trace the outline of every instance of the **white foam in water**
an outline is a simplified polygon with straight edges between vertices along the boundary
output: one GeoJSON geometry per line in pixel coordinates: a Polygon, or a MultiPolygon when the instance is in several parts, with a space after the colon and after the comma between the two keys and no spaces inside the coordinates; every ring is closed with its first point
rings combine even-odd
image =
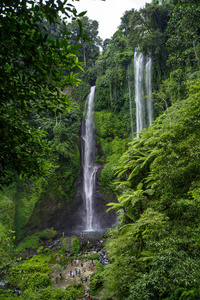
{"type": "Polygon", "coordinates": [[[95,149],[94,124],[93,119],[94,110],[94,106],[95,86],[92,86],[87,101],[86,110],[85,133],[83,138],[84,142],[84,154],[83,159],[84,157],[83,166],[83,190],[85,205],[86,212],[85,221],[85,227],[84,231],[90,232],[98,229],[98,225],[95,220],[93,205],[96,174],[98,167],[94,165],[95,153],[94,151],[95,149]]]}

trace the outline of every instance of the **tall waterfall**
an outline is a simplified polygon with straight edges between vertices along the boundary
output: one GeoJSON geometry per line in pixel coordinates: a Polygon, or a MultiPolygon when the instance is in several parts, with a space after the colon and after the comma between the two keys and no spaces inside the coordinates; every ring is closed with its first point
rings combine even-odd
{"type": "Polygon", "coordinates": [[[147,103],[147,109],[149,125],[151,125],[153,120],[153,113],[152,98],[152,94],[151,96],[152,90],[152,64],[151,57],[148,57],[147,60],[145,67],[146,71],[146,85],[147,103]]]}
{"type": "Polygon", "coordinates": [[[130,65],[128,65],[128,85],[129,101],[130,114],[131,126],[131,138],[133,141],[133,120],[132,105],[132,98],[131,89],[131,85],[130,80],[131,82],[130,77],[130,65]]]}
{"type": "Polygon", "coordinates": [[[84,218],[85,228],[86,231],[93,231],[98,226],[95,223],[94,214],[93,201],[93,197],[95,185],[95,179],[97,168],[94,164],[95,155],[94,148],[95,150],[94,127],[93,119],[94,109],[94,104],[95,86],[92,86],[90,92],[90,93],[87,99],[86,105],[86,109],[85,114],[86,112],[85,129],[84,136],[82,136],[84,141],[83,146],[84,146],[83,153],[83,194],[85,206],[85,210],[86,214],[84,218]]]}
{"type": "Polygon", "coordinates": [[[152,92],[152,62],[150,57],[145,57],[142,53],[138,53],[138,49],[136,49],[134,53],[134,66],[135,88],[135,92],[136,114],[136,126],[137,138],[139,135],[140,131],[146,127],[147,125],[151,126],[153,119],[153,115],[152,92]]]}
{"type": "Polygon", "coordinates": [[[135,93],[136,113],[136,127],[137,137],[139,136],[139,132],[144,128],[145,128],[145,116],[144,97],[144,86],[143,88],[144,80],[143,82],[144,76],[144,57],[142,53],[139,53],[139,55],[137,55],[137,48],[134,53],[134,64],[135,84],[135,93]]]}

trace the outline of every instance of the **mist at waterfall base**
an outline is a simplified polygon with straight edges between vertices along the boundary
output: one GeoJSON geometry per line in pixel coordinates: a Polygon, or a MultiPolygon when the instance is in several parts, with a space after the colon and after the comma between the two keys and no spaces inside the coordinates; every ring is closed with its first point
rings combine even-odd
{"type": "Polygon", "coordinates": [[[87,232],[89,236],[104,232],[114,224],[116,223],[116,216],[114,211],[105,212],[107,209],[104,198],[100,190],[100,175],[103,167],[104,166],[95,162],[97,144],[96,143],[95,136],[94,119],[93,121],[94,113],[95,86],[90,88],[90,93],[87,98],[85,106],[84,117],[82,121],[81,130],[81,168],[75,185],[76,187],[75,201],[74,208],[72,208],[72,215],[70,227],[70,232],[73,233],[87,232]]]}

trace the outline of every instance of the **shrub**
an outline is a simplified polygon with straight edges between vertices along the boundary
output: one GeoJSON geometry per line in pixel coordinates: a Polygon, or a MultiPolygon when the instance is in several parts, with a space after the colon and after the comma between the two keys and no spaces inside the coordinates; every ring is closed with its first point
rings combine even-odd
{"type": "Polygon", "coordinates": [[[100,273],[104,271],[104,267],[103,264],[98,261],[96,261],[95,264],[95,268],[98,274],[99,273],[100,273]]]}
{"type": "Polygon", "coordinates": [[[74,295],[77,297],[74,299],[81,298],[82,298],[84,294],[84,286],[80,283],[76,283],[72,284],[66,287],[65,291],[69,293],[70,294],[74,295]]]}
{"type": "Polygon", "coordinates": [[[88,256],[89,261],[90,260],[99,260],[100,254],[98,253],[94,253],[88,256]]]}
{"type": "Polygon", "coordinates": [[[22,280],[22,278],[28,278],[26,277],[30,275],[30,273],[45,273],[45,275],[51,272],[51,268],[49,266],[50,256],[49,256],[43,254],[39,255],[35,255],[30,259],[26,260],[22,263],[15,265],[11,268],[10,267],[8,277],[7,279],[9,284],[13,286],[17,286],[22,280]]]}
{"type": "Polygon", "coordinates": [[[36,273],[29,275],[29,277],[23,279],[19,285],[20,289],[23,290],[29,289],[34,290],[35,290],[46,287],[52,284],[52,283],[48,275],[36,272],[36,273]]]}
{"type": "Polygon", "coordinates": [[[59,251],[60,254],[62,254],[66,252],[67,246],[67,242],[65,237],[63,240],[62,238],[62,245],[59,251]]]}
{"type": "Polygon", "coordinates": [[[92,280],[89,287],[90,288],[89,290],[91,295],[93,296],[98,294],[99,293],[99,289],[102,288],[103,284],[103,276],[100,274],[96,274],[92,276],[92,280]]]}
{"type": "Polygon", "coordinates": [[[42,246],[37,249],[37,253],[42,253],[44,251],[44,247],[42,246]]]}
{"type": "Polygon", "coordinates": [[[15,300],[19,299],[18,295],[13,291],[9,289],[7,290],[0,288],[0,300],[4,300],[6,299],[13,300],[17,299],[15,300]]]}
{"type": "Polygon", "coordinates": [[[103,286],[103,275],[104,267],[100,262],[96,261],[95,263],[96,273],[92,275],[92,280],[89,287],[90,289],[90,294],[93,295],[93,296],[98,294],[100,290],[103,286]]]}
{"type": "Polygon", "coordinates": [[[52,253],[50,257],[50,259],[49,263],[54,264],[61,262],[60,261],[60,257],[58,253],[52,253]]]}
{"type": "Polygon", "coordinates": [[[76,300],[77,298],[76,294],[74,294],[74,290],[69,292],[68,291],[64,291],[60,288],[55,288],[48,286],[47,288],[38,290],[39,291],[34,291],[30,289],[25,290],[23,293],[23,299],[34,300],[50,300],[48,299],[55,300],[61,299],[64,300],[76,300]]]}
{"type": "Polygon", "coordinates": [[[37,249],[39,246],[39,237],[36,233],[35,235],[29,236],[24,239],[17,247],[14,251],[15,255],[25,252],[29,249],[37,249]]]}
{"type": "Polygon", "coordinates": [[[71,253],[74,254],[78,254],[81,248],[81,245],[77,237],[73,238],[72,237],[71,244],[72,248],[71,253]]]}
{"type": "Polygon", "coordinates": [[[93,246],[92,243],[87,243],[86,247],[89,249],[93,246]]]}
{"type": "Polygon", "coordinates": [[[55,238],[57,236],[57,232],[51,228],[52,229],[46,229],[43,231],[39,233],[39,237],[42,239],[46,239],[46,240],[55,238]]]}

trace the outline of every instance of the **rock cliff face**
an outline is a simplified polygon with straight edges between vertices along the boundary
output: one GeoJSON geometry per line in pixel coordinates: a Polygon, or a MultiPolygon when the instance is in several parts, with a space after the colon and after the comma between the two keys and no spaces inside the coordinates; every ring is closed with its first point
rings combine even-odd
{"type": "MultiPolygon", "coordinates": [[[[64,224],[65,224],[65,228],[63,228],[64,231],[73,233],[76,232],[80,232],[85,229],[85,225],[86,211],[83,194],[83,166],[81,166],[76,181],[75,179],[74,187],[76,191],[74,198],[72,202],[68,207],[66,212],[64,224]]],[[[116,223],[116,215],[114,211],[109,211],[107,214],[106,210],[109,208],[106,205],[106,201],[104,196],[101,192],[100,187],[100,177],[104,164],[96,163],[97,169],[95,187],[93,194],[93,207],[95,219],[95,223],[99,224],[100,230],[104,231],[108,228],[112,227],[112,225],[116,223]]],[[[96,140],[95,142],[96,156],[100,157],[104,157],[103,151],[100,144],[96,140]]],[[[115,201],[114,199],[114,195],[111,195],[111,201],[115,201]]],[[[83,157],[83,152],[80,156],[83,157]]],[[[83,149],[83,147],[80,148],[83,149]]]]}
{"type": "MultiPolygon", "coordinates": [[[[31,217],[26,225],[24,231],[28,234],[35,230],[43,230],[47,228],[52,228],[61,234],[64,232],[67,234],[71,234],[80,232],[84,230],[85,219],[86,215],[85,206],[83,196],[83,167],[81,167],[78,172],[77,177],[74,183],[75,194],[72,200],[68,203],[60,198],[59,193],[55,193],[52,195],[44,194],[42,199],[36,206],[31,217]]],[[[98,170],[96,176],[96,183],[95,185],[93,207],[96,221],[100,226],[100,230],[104,231],[111,226],[116,223],[116,216],[114,211],[110,211],[106,213],[107,208],[105,199],[103,195],[100,190],[100,177],[102,168],[104,164],[98,164],[98,170]]],[[[99,157],[103,157],[103,152],[101,148],[100,144],[96,143],[95,148],[99,157]]],[[[114,195],[111,195],[110,200],[114,202],[114,195]]]]}
{"type": "MultiPolygon", "coordinates": [[[[116,217],[113,211],[106,213],[107,208],[105,199],[100,189],[100,177],[101,173],[104,163],[94,162],[96,161],[90,163],[94,164],[97,169],[93,193],[92,209],[93,211],[93,220],[95,224],[98,228],[97,230],[101,230],[103,231],[109,227],[111,227],[116,221],[116,217]]],[[[74,199],[74,206],[71,211],[72,215],[69,226],[72,231],[82,231],[86,229],[86,223],[87,214],[85,205],[84,192],[84,167],[83,162],[82,166],[76,181],[75,184],[76,189],[76,193],[74,199]]],[[[94,158],[98,156],[103,158],[104,155],[100,144],[95,139],[93,147],[94,147],[93,152],[94,158]]],[[[82,163],[85,157],[84,154],[85,149],[84,144],[84,138],[82,138],[81,147],[81,151],[82,163]]],[[[81,132],[83,137],[85,136],[85,123],[83,120],[81,132]]]]}
{"type": "MultiPolygon", "coordinates": [[[[74,184],[76,191],[74,198],[71,203],[67,203],[59,199],[58,195],[54,194],[53,196],[45,195],[41,202],[37,204],[31,217],[25,229],[27,233],[34,230],[43,230],[46,228],[52,228],[61,233],[64,232],[68,234],[84,231],[84,225],[85,211],[83,197],[83,172],[82,168],[81,168],[74,184]]],[[[100,229],[104,231],[112,226],[116,221],[116,216],[113,210],[106,213],[107,207],[103,196],[100,190],[100,175],[102,167],[99,167],[96,177],[96,187],[94,193],[94,212],[97,219],[97,223],[100,224],[100,229]]]]}
{"type": "MultiPolygon", "coordinates": [[[[107,213],[106,211],[108,208],[105,201],[104,197],[100,190],[100,176],[102,168],[102,166],[99,166],[96,176],[96,186],[94,192],[93,207],[95,219],[95,223],[99,224],[100,230],[105,231],[106,229],[111,227],[116,221],[116,216],[114,211],[110,211],[107,213]]],[[[83,192],[83,174],[82,169],[79,175],[75,184],[77,187],[76,193],[74,199],[74,204],[71,208],[71,214],[72,215],[68,216],[70,221],[69,220],[68,228],[69,228],[73,231],[80,231],[84,230],[85,218],[86,214],[84,205],[83,192]]]]}

